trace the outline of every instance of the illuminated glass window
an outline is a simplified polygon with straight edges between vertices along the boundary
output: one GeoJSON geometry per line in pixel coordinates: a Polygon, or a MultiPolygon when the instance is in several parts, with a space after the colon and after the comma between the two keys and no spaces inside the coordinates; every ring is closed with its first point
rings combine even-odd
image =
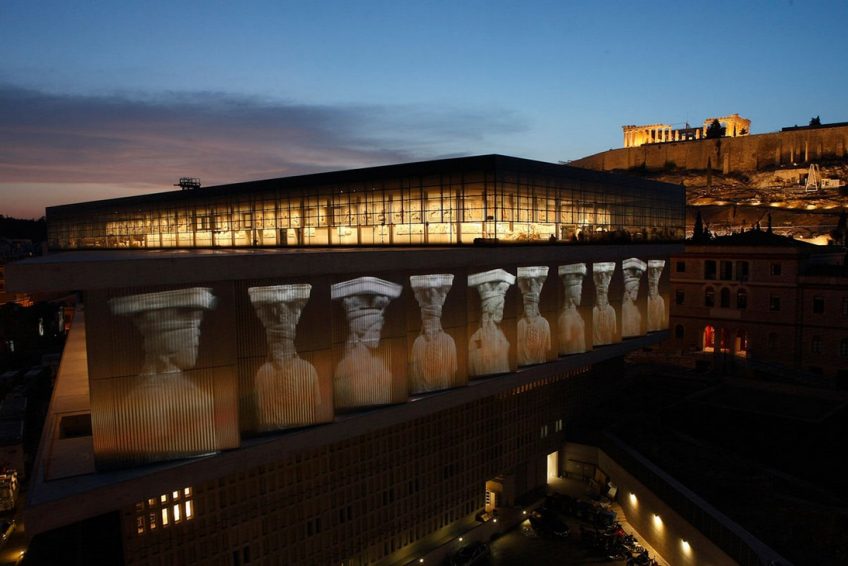
{"type": "Polygon", "coordinates": [[[737,333],[734,344],[734,353],[738,356],[744,357],[747,356],[748,344],[748,336],[745,330],[739,329],[737,333]]]}
{"type": "Polygon", "coordinates": [[[703,338],[703,351],[711,352],[715,350],[715,329],[712,325],[708,325],[704,327],[703,338]]]}
{"type": "Polygon", "coordinates": [[[144,502],[136,504],[136,514],[137,534],[155,531],[159,525],[166,527],[194,518],[195,512],[192,498],[193,492],[192,487],[187,487],[161,495],[157,498],[149,498],[144,502]]]}

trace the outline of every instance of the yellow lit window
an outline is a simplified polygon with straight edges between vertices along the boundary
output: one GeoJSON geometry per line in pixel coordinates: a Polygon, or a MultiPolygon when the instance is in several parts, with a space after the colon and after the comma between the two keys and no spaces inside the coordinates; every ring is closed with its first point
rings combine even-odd
{"type": "Polygon", "coordinates": [[[178,524],[181,520],[181,510],[179,504],[173,506],[173,512],[174,522],[178,524]]]}
{"type": "Polygon", "coordinates": [[[180,492],[178,491],[173,491],[172,493],[172,497],[174,500],[178,500],[180,496],[180,492]]]}
{"type": "Polygon", "coordinates": [[[186,500],[185,503],[185,513],[186,519],[190,519],[193,517],[193,513],[192,502],[191,500],[186,500]]]}
{"type": "Polygon", "coordinates": [[[169,523],[169,518],[168,509],[166,508],[161,509],[162,521],[163,526],[167,526],[169,523]]]}

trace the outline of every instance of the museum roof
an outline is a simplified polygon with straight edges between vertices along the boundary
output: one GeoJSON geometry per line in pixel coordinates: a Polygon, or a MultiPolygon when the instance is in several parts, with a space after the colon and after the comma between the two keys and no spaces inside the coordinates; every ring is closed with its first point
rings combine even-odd
{"type": "Polygon", "coordinates": [[[507,173],[534,173],[586,182],[595,182],[631,188],[663,188],[679,191],[683,199],[683,186],[637,178],[630,176],[590,170],[572,166],[494,154],[433,160],[300,175],[219,185],[187,190],[175,190],[157,193],[48,207],[47,213],[76,212],[136,204],[147,204],[157,201],[190,200],[243,193],[247,194],[276,190],[290,190],[331,185],[337,183],[373,182],[398,178],[491,171],[507,173]]]}

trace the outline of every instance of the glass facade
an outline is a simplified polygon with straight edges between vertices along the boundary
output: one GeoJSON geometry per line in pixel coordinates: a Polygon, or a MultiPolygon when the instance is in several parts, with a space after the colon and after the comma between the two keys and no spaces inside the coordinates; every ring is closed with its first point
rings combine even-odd
{"type": "Polygon", "coordinates": [[[53,249],[184,248],[234,247],[418,245],[472,244],[476,239],[496,239],[501,242],[522,241],[682,240],[684,236],[684,196],[682,187],[569,167],[500,156],[483,156],[293,177],[48,208],[49,247],[53,249]]]}

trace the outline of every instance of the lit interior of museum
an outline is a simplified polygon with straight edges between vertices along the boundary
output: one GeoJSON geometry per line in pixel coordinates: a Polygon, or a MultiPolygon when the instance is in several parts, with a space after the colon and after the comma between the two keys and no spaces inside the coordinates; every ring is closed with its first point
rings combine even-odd
{"type": "Polygon", "coordinates": [[[484,156],[427,163],[462,163],[463,170],[442,169],[433,173],[405,165],[293,177],[54,207],[47,209],[50,249],[123,248],[174,248],[470,244],[481,238],[501,241],[595,241],[609,239],[672,240],[684,237],[679,190],[666,191],[638,179],[610,176],[595,179],[595,173],[566,166],[495,156],[484,156]],[[471,168],[479,160],[490,158],[507,162],[503,169],[471,168]]]}

